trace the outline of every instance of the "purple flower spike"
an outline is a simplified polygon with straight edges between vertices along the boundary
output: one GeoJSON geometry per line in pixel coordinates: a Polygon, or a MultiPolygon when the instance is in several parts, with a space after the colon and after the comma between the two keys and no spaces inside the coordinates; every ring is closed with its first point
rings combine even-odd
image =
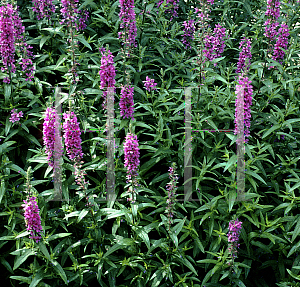
{"type": "Polygon", "coordinates": [[[77,117],[74,112],[70,112],[72,113],[65,113],[63,116],[65,120],[64,124],[63,124],[65,143],[68,156],[70,160],[74,160],[79,161],[81,160],[83,156],[81,144],[81,139],[80,137],[81,133],[77,119],[77,117]]]}
{"type": "Polygon", "coordinates": [[[36,197],[32,197],[27,201],[28,200],[23,200],[24,204],[22,206],[25,212],[24,213],[25,220],[27,227],[27,231],[30,231],[30,235],[29,238],[36,240],[36,244],[37,243],[39,242],[41,238],[40,234],[42,230],[41,221],[41,219],[39,213],[39,209],[36,201],[36,197]]]}
{"type": "Polygon", "coordinates": [[[121,88],[121,96],[119,106],[120,104],[120,113],[122,118],[123,116],[123,119],[131,117],[134,121],[133,113],[134,115],[134,103],[133,99],[134,87],[129,86],[131,85],[127,85],[121,88]]]}
{"type": "Polygon", "coordinates": [[[154,82],[154,79],[150,79],[147,75],[146,78],[146,79],[144,82],[143,80],[144,86],[146,89],[146,90],[150,92],[152,90],[157,90],[157,88],[155,86],[158,84],[154,82]]]}

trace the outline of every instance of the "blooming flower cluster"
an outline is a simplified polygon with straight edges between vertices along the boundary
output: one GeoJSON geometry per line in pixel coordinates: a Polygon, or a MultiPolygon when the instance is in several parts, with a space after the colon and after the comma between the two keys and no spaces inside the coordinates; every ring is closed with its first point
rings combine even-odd
{"type": "Polygon", "coordinates": [[[74,112],[69,112],[71,113],[64,113],[63,117],[65,121],[63,125],[65,142],[67,153],[70,160],[80,161],[80,160],[83,156],[81,144],[81,136],[80,138],[81,133],[77,119],[77,117],[74,112]]]}
{"type": "Polygon", "coordinates": [[[18,122],[19,121],[22,116],[23,118],[23,113],[21,110],[18,114],[16,111],[16,109],[12,109],[11,112],[11,118],[8,120],[13,123],[16,122],[18,122]]]}
{"type": "Polygon", "coordinates": [[[85,29],[87,25],[86,24],[89,14],[87,10],[83,11],[79,11],[77,8],[77,3],[78,5],[79,0],[61,0],[62,9],[60,11],[62,14],[63,20],[59,23],[62,24],[67,24],[67,26],[70,26],[74,24],[75,27],[77,31],[85,29]]]}
{"type": "MultiPolygon", "coordinates": [[[[273,47],[273,51],[272,59],[278,61],[281,65],[285,54],[286,53],[280,49],[282,48],[286,50],[288,46],[289,28],[286,23],[279,24],[278,19],[280,15],[280,8],[281,2],[278,0],[267,0],[267,10],[265,15],[269,18],[264,24],[265,26],[265,31],[264,36],[269,39],[269,52],[273,47]],[[271,42],[275,40],[277,36],[275,47],[271,42]],[[277,32],[277,27],[279,28],[277,32]]],[[[274,67],[272,65],[269,69],[274,67]]]]}
{"type": "Polygon", "coordinates": [[[274,52],[272,57],[274,61],[275,60],[278,60],[279,63],[282,64],[282,59],[284,58],[285,52],[280,49],[281,48],[285,49],[286,50],[288,45],[289,29],[287,24],[283,23],[282,22],[281,26],[278,31],[278,38],[274,48],[274,52]]]}
{"type": "Polygon", "coordinates": [[[122,22],[121,21],[120,27],[121,29],[125,28],[125,31],[122,31],[118,33],[120,39],[123,41],[122,46],[125,42],[126,46],[126,47],[130,47],[132,45],[136,47],[137,47],[137,43],[135,42],[135,38],[137,35],[136,21],[135,17],[134,4],[134,0],[119,0],[120,11],[119,16],[122,22]]]}
{"type": "Polygon", "coordinates": [[[24,42],[23,41],[20,45],[20,51],[22,54],[21,60],[20,60],[19,64],[22,68],[22,71],[26,74],[27,78],[24,80],[29,81],[27,80],[32,81],[34,78],[33,73],[35,70],[32,59],[30,57],[34,58],[32,51],[29,50],[33,48],[33,47],[24,42]]]}
{"type": "Polygon", "coordinates": [[[138,136],[131,133],[128,133],[125,139],[124,150],[124,165],[127,169],[127,179],[129,180],[133,178],[131,177],[136,177],[138,169],[138,167],[140,163],[139,157],[140,157],[139,147],[137,137],[138,136]]]}
{"type": "Polygon", "coordinates": [[[237,217],[237,219],[235,222],[234,220],[229,222],[229,231],[227,235],[228,237],[229,247],[228,249],[233,259],[237,257],[237,252],[236,248],[237,248],[241,245],[236,243],[238,242],[241,229],[242,222],[239,221],[237,217]]]}
{"type": "MultiPolygon", "coordinates": [[[[105,89],[109,87],[110,87],[114,88],[114,92],[115,94],[115,78],[116,74],[113,59],[114,57],[110,51],[110,50],[106,51],[103,47],[102,49],[98,49],[100,50],[102,54],[100,72],[99,70],[100,80],[100,89],[105,89]]],[[[106,89],[103,93],[104,103],[103,101],[102,107],[106,109],[107,107],[107,103],[106,99],[108,91],[107,93],[106,89]]]]}
{"type": "Polygon", "coordinates": [[[264,23],[265,27],[265,31],[264,36],[270,40],[271,41],[273,41],[277,35],[278,33],[276,29],[279,25],[279,23],[277,22],[271,22],[271,19],[266,19],[268,20],[264,23]]]}
{"type": "Polygon", "coordinates": [[[176,186],[178,179],[178,177],[176,173],[175,174],[176,169],[176,165],[177,164],[173,163],[173,167],[170,167],[168,171],[169,171],[169,177],[170,181],[167,185],[166,188],[168,192],[167,207],[165,213],[167,213],[168,218],[169,230],[170,232],[170,227],[173,222],[174,210],[174,208],[176,200],[176,192],[177,186],[176,186]]]}
{"type": "Polygon", "coordinates": [[[55,11],[55,7],[52,2],[52,0],[32,0],[32,2],[34,6],[32,7],[33,11],[37,13],[37,19],[40,20],[44,18],[46,18],[50,19],[51,17],[50,12],[54,13],[55,11]]]}
{"type": "Polygon", "coordinates": [[[48,156],[48,162],[49,166],[53,167],[54,165],[54,160],[53,153],[55,146],[55,126],[57,115],[56,111],[54,108],[48,107],[45,112],[45,117],[43,125],[43,139],[46,151],[46,153],[48,156]]]}
{"type": "Polygon", "coordinates": [[[195,28],[194,23],[195,21],[192,19],[188,21],[184,21],[183,26],[184,26],[184,30],[183,41],[182,41],[185,46],[186,50],[188,48],[191,48],[191,43],[190,45],[189,41],[194,39],[195,28]]]}
{"type": "Polygon", "coordinates": [[[123,116],[123,119],[131,117],[134,121],[134,115],[133,117],[134,111],[134,103],[133,99],[134,87],[132,87],[128,84],[124,86],[123,86],[121,90],[121,96],[119,106],[120,104],[120,113],[122,118],[123,116]]]}
{"type": "MultiPolygon", "coordinates": [[[[236,103],[235,126],[235,130],[234,133],[235,135],[240,133],[241,131],[241,114],[242,108],[241,110],[242,100],[244,103],[244,122],[246,127],[245,134],[244,132],[245,137],[249,137],[250,133],[249,129],[251,124],[251,112],[250,107],[252,104],[252,99],[253,89],[251,83],[252,81],[249,80],[248,77],[239,76],[239,83],[236,87],[236,92],[237,96],[236,103]]],[[[245,143],[247,143],[249,139],[245,139],[245,143]]]]}
{"type": "Polygon", "coordinates": [[[204,2],[206,1],[200,1],[200,3],[199,3],[201,7],[200,10],[198,7],[194,8],[197,15],[196,17],[198,18],[197,24],[199,24],[200,28],[204,30],[204,29],[208,28],[209,24],[208,24],[211,19],[210,20],[209,14],[211,10],[211,5],[212,5],[214,1],[210,1],[204,2]]]}
{"type": "MultiPolygon", "coordinates": [[[[203,50],[204,54],[205,57],[210,61],[214,59],[219,58],[223,52],[225,47],[225,44],[224,39],[226,35],[226,28],[222,28],[220,24],[217,24],[215,27],[212,35],[207,35],[204,39],[205,49],[203,50]]],[[[214,63],[214,66],[217,66],[217,63],[214,63]]]]}
{"type": "MultiPolygon", "coordinates": [[[[168,9],[164,12],[167,13],[172,13],[172,17],[171,15],[170,21],[172,21],[173,17],[178,17],[177,11],[179,7],[179,0],[168,0],[166,1],[167,7],[168,9]],[[172,10],[173,7],[173,12],[172,10]]],[[[161,0],[158,4],[157,2],[157,7],[160,7],[161,5],[164,1],[165,0],[161,0]]]]}
{"type": "Polygon", "coordinates": [[[144,82],[143,80],[144,86],[146,89],[146,90],[150,92],[150,91],[156,89],[154,90],[158,89],[156,87],[157,83],[154,82],[154,79],[150,79],[147,75],[146,78],[146,79],[144,82]]]}
{"type": "Polygon", "coordinates": [[[276,21],[279,18],[280,14],[280,6],[281,4],[279,0],[267,0],[267,10],[265,14],[266,16],[274,18],[276,21]]]}
{"type": "MultiPolygon", "coordinates": [[[[19,51],[21,55],[21,60],[18,64],[22,67],[22,71],[26,73],[26,81],[33,79],[33,73],[34,69],[32,60],[30,57],[34,58],[31,51],[28,50],[33,48],[24,42],[24,36],[21,35],[25,32],[25,28],[22,24],[22,21],[19,16],[18,11],[18,6],[15,10],[11,4],[7,4],[0,7],[0,54],[2,59],[3,67],[1,67],[1,72],[8,72],[15,73],[16,71],[15,60],[16,46],[20,46],[19,51]]],[[[6,76],[3,80],[4,83],[10,83],[10,78],[6,76]]]]}
{"type": "Polygon", "coordinates": [[[36,240],[36,244],[40,241],[41,237],[42,226],[41,225],[41,218],[39,214],[39,209],[36,201],[36,197],[30,197],[28,201],[27,200],[23,200],[24,204],[22,204],[22,206],[24,210],[24,214],[25,220],[27,227],[27,231],[30,231],[30,235],[29,238],[36,240]]]}
{"type": "Polygon", "coordinates": [[[239,49],[243,48],[239,55],[239,61],[238,61],[236,73],[240,73],[242,71],[245,73],[247,73],[249,69],[250,65],[250,61],[252,57],[251,52],[251,40],[244,37],[242,41],[240,42],[239,49]]]}

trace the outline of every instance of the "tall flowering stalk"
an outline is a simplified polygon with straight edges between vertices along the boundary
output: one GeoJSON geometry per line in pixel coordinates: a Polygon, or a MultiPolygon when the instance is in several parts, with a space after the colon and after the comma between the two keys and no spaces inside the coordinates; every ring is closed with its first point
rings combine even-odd
{"type": "Polygon", "coordinates": [[[52,0],[32,0],[32,2],[34,6],[32,7],[33,11],[37,14],[37,19],[40,20],[44,18],[46,18],[50,19],[51,17],[51,16],[50,12],[54,13],[55,11],[55,7],[52,2],[52,0]]]}
{"type": "Polygon", "coordinates": [[[77,9],[78,0],[61,0],[62,9],[60,11],[62,15],[62,20],[59,24],[66,24],[68,29],[69,34],[69,38],[66,40],[70,43],[70,47],[68,50],[71,54],[71,61],[72,65],[71,69],[67,72],[72,75],[72,84],[79,82],[79,77],[77,73],[77,66],[80,65],[76,60],[75,51],[78,46],[76,39],[77,36],[74,30],[78,31],[86,29],[86,22],[88,18],[89,14],[87,10],[81,11],[77,9]]]}
{"type": "Polygon", "coordinates": [[[272,59],[277,61],[281,64],[283,63],[283,59],[285,54],[285,52],[280,49],[282,48],[286,50],[288,46],[289,28],[287,24],[286,23],[282,23],[280,28],[279,28],[277,36],[278,36],[274,49],[274,53],[273,54],[272,59]]]}
{"type": "Polygon", "coordinates": [[[26,81],[31,80],[33,78],[32,74],[34,70],[32,61],[29,57],[33,57],[31,52],[27,49],[31,49],[32,47],[26,44],[22,35],[25,31],[25,27],[22,25],[22,21],[18,13],[18,7],[14,8],[11,4],[5,4],[0,7],[0,54],[3,67],[1,67],[1,72],[8,72],[10,76],[4,78],[3,82],[7,84],[11,82],[11,73],[16,73],[15,59],[16,49],[17,45],[21,47],[18,50],[21,55],[21,61],[18,65],[22,65],[22,70],[29,73],[25,75],[27,75],[26,81]]]}
{"type": "Polygon", "coordinates": [[[251,50],[251,40],[247,38],[244,37],[240,43],[239,45],[239,49],[243,48],[239,55],[239,60],[237,66],[236,73],[241,73],[245,74],[249,71],[250,63],[251,65],[250,61],[252,57],[251,50]]]}
{"type": "Polygon", "coordinates": [[[45,147],[46,153],[48,156],[47,158],[49,166],[54,167],[54,154],[53,154],[55,146],[55,131],[56,113],[56,109],[51,107],[48,107],[45,112],[45,117],[43,125],[43,139],[45,147]]]}
{"type": "MultiPolygon", "coordinates": [[[[250,133],[249,129],[251,124],[251,112],[250,107],[252,104],[252,102],[253,88],[251,84],[253,82],[249,80],[248,77],[240,76],[239,77],[239,81],[237,86],[236,84],[236,93],[237,95],[236,104],[235,125],[235,129],[234,133],[235,135],[240,133],[240,132],[239,122],[241,121],[239,112],[237,112],[241,109],[237,108],[241,105],[242,98],[244,101],[244,122],[246,127],[245,134],[244,132],[245,137],[249,137],[250,133]]],[[[249,142],[248,141],[248,139],[249,138],[245,139],[245,143],[249,142]]]]}
{"type": "Polygon", "coordinates": [[[123,117],[123,119],[132,117],[131,118],[134,120],[134,102],[133,97],[134,91],[134,87],[131,87],[131,85],[127,83],[126,85],[121,88],[121,96],[119,104],[121,117],[123,117]]]}
{"type": "Polygon", "coordinates": [[[237,252],[238,254],[237,248],[239,248],[240,244],[238,244],[240,233],[240,232],[242,228],[242,222],[238,220],[238,218],[235,220],[233,220],[229,222],[229,231],[227,235],[228,237],[228,247],[229,255],[230,259],[228,263],[231,267],[230,270],[230,274],[234,263],[234,259],[237,258],[237,252]]]}
{"type": "MultiPolygon", "coordinates": [[[[168,0],[166,1],[167,7],[166,5],[167,9],[165,12],[166,13],[172,13],[172,15],[170,19],[170,21],[172,21],[174,17],[178,17],[177,11],[179,7],[179,0],[168,0]]],[[[165,0],[161,0],[158,4],[157,2],[157,7],[160,7],[161,5],[164,1],[165,0]]]]}
{"type": "MultiPolygon", "coordinates": [[[[264,23],[265,27],[265,31],[264,35],[268,40],[268,45],[269,47],[268,52],[274,51],[272,57],[273,60],[277,61],[282,64],[285,52],[280,49],[282,48],[286,50],[288,46],[289,28],[286,23],[279,24],[278,19],[280,16],[280,9],[281,1],[277,0],[267,0],[267,10],[265,14],[268,18],[266,22],[264,23]],[[276,39],[276,44],[274,45],[273,43],[276,39]],[[279,28],[277,32],[277,27],[279,28]]],[[[275,66],[270,66],[269,69],[274,67],[275,66]]]]}
{"type": "Polygon", "coordinates": [[[132,191],[132,195],[131,199],[127,199],[127,200],[131,200],[133,203],[135,199],[135,197],[133,196],[135,192],[134,187],[138,186],[137,178],[138,174],[138,166],[140,165],[140,161],[139,156],[140,158],[139,146],[137,136],[132,133],[128,133],[125,139],[124,148],[124,165],[127,169],[127,183],[131,183],[131,187],[128,189],[132,191]]]}
{"type": "MultiPolygon", "coordinates": [[[[137,47],[136,39],[137,33],[136,21],[134,7],[134,0],[119,0],[120,11],[119,16],[121,20],[120,28],[125,30],[118,33],[119,39],[123,40],[122,41],[122,45],[124,45],[125,43],[126,48],[131,48],[131,46],[137,47]]],[[[128,51],[127,56],[131,55],[128,51]]]]}
{"type": "Polygon", "coordinates": [[[107,88],[112,87],[114,88],[114,94],[115,92],[115,79],[116,73],[114,65],[114,61],[113,59],[114,57],[108,48],[106,50],[103,48],[99,49],[102,55],[101,61],[101,65],[99,73],[100,77],[100,89],[104,89],[103,94],[104,101],[102,105],[103,109],[107,109],[107,88]]]}
{"type": "Polygon", "coordinates": [[[27,227],[27,231],[30,231],[30,236],[28,237],[36,241],[36,243],[40,242],[42,229],[41,222],[41,218],[39,212],[40,210],[37,203],[37,199],[35,196],[31,196],[30,189],[31,189],[30,180],[30,175],[31,167],[29,167],[27,173],[27,180],[25,194],[27,194],[27,199],[23,200],[24,204],[22,204],[24,215],[25,223],[27,227]]]}
{"type": "Polygon", "coordinates": [[[172,167],[169,168],[169,177],[170,181],[167,185],[166,188],[168,192],[167,205],[165,213],[167,213],[168,221],[168,228],[169,234],[171,234],[171,230],[170,229],[171,225],[173,222],[174,213],[176,200],[176,191],[177,187],[176,185],[178,181],[178,177],[176,171],[177,167],[175,162],[173,162],[172,167]]]}
{"type": "Polygon", "coordinates": [[[77,122],[77,117],[74,112],[70,112],[68,113],[64,113],[63,117],[65,121],[63,125],[64,133],[63,137],[65,138],[65,144],[68,156],[70,160],[79,161],[81,160],[83,156],[81,144],[81,136],[80,138],[81,133],[78,121],[77,122]]]}
{"type": "Polygon", "coordinates": [[[75,181],[82,189],[86,189],[85,185],[90,183],[85,181],[84,175],[86,175],[85,171],[82,168],[83,160],[82,162],[83,154],[81,144],[81,136],[80,138],[81,133],[77,117],[75,113],[69,111],[63,115],[64,120],[65,120],[63,125],[64,133],[63,138],[64,136],[67,154],[70,160],[73,161],[73,165],[75,170],[75,181]]]}
{"type": "Polygon", "coordinates": [[[185,46],[186,49],[191,48],[191,46],[190,41],[194,39],[195,28],[194,23],[195,22],[194,19],[190,19],[189,21],[184,21],[183,25],[184,27],[184,32],[183,39],[182,41],[185,46]]]}
{"type": "Polygon", "coordinates": [[[42,232],[41,220],[39,213],[40,209],[39,209],[36,201],[36,197],[31,197],[26,200],[23,200],[24,204],[22,206],[24,210],[24,214],[25,220],[27,227],[27,231],[30,231],[30,235],[29,238],[36,240],[36,244],[40,241],[41,237],[40,233],[42,232]]]}
{"type": "MultiPolygon", "coordinates": [[[[203,51],[205,57],[204,62],[208,60],[210,61],[214,59],[219,58],[224,51],[225,45],[224,39],[226,35],[226,28],[222,28],[220,24],[217,24],[214,29],[213,34],[206,35],[205,39],[204,37],[204,42],[205,48],[203,51]]],[[[214,63],[214,66],[217,66],[217,63],[214,63]]]]}

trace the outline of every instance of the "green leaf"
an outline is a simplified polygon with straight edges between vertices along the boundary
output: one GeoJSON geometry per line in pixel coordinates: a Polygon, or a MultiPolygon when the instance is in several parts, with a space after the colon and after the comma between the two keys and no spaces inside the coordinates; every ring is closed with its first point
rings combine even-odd
{"type": "Polygon", "coordinates": [[[178,256],[179,261],[180,261],[186,266],[194,273],[195,273],[196,276],[198,276],[198,275],[195,269],[191,263],[184,257],[182,257],[182,258],[178,256]]]}
{"type": "Polygon", "coordinates": [[[154,46],[158,51],[163,58],[165,58],[162,50],[158,45],[154,45],[154,46]]]}
{"type": "Polygon", "coordinates": [[[51,261],[51,258],[46,246],[45,245],[44,243],[40,241],[38,244],[39,246],[40,251],[42,252],[49,261],[51,261]]]}
{"type": "Polygon", "coordinates": [[[266,185],[268,184],[262,179],[264,178],[261,178],[258,174],[253,172],[249,170],[247,170],[246,169],[245,174],[250,175],[256,178],[262,182],[266,185]]]}
{"type": "Polygon", "coordinates": [[[89,43],[85,40],[83,36],[77,36],[77,38],[81,43],[92,51],[92,48],[89,43]]]}
{"type": "Polygon", "coordinates": [[[173,113],[173,115],[177,113],[179,113],[177,112],[185,108],[185,102],[183,102],[173,113]]]}
{"type": "Polygon", "coordinates": [[[5,181],[3,180],[1,180],[0,193],[0,205],[2,200],[2,199],[5,193],[5,189],[6,189],[5,185],[5,181]]]}
{"type": "Polygon", "coordinates": [[[182,222],[180,222],[173,227],[172,230],[177,236],[178,236],[182,229],[185,222],[185,219],[188,217],[185,217],[185,218],[180,221],[182,222]]]}
{"type": "Polygon", "coordinates": [[[58,262],[54,260],[50,260],[53,265],[53,267],[56,271],[61,277],[64,281],[67,286],[68,284],[67,277],[62,267],[58,262]]]}
{"type": "Polygon", "coordinates": [[[48,242],[54,240],[58,238],[61,238],[66,237],[72,234],[73,233],[58,233],[60,234],[51,235],[47,240],[48,242]]]}
{"type": "Polygon", "coordinates": [[[26,172],[21,168],[18,166],[14,164],[9,164],[6,166],[12,170],[16,171],[16,172],[21,174],[25,176],[26,176],[26,172]]]}
{"type": "Polygon", "coordinates": [[[150,247],[150,242],[149,237],[147,233],[144,228],[145,227],[138,227],[135,231],[139,237],[143,240],[146,245],[149,251],[150,247]]]}
{"type": "Polygon", "coordinates": [[[300,220],[298,220],[298,221],[295,228],[294,233],[293,231],[292,242],[293,242],[299,234],[300,232],[300,220]]]}
{"type": "Polygon", "coordinates": [[[44,272],[41,270],[39,270],[35,275],[35,276],[30,285],[29,286],[29,287],[33,287],[37,286],[37,285],[44,277],[44,272]]]}
{"type": "MultiPolygon", "coordinates": [[[[209,76],[214,77],[215,77],[216,80],[219,80],[226,84],[228,84],[228,83],[223,77],[216,73],[213,73],[209,76]]],[[[219,59],[220,60],[222,60],[223,57],[219,59]]],[[[214,60],[217,62],[217,59],[214,60]]]]}
{"type": "Polygon", "coordinates": [[[234,164],[237,162],[237,155],[235,154],[234,153],[228,161],[225,167],[223,172],[224,172],[234,164]]]}
{"type": "Polygon", "coordinates": [[[16,260],[14,265],[13,270],[15,270],[24,262],[25,262],[27,258],[31,255],[35,255],[35,251],[33,251],[30,249],[26,249],[24,253],[20,256],[16,258],[18,259],[16,260]]]}
{"type": "Polygon", "coordinates": [[[14,238],[17,238],[15,239],[22,237],[24,237],[30,234],[30,232],[29,231],[26,231],[22,232],[14,238]]]}
{"type": "Polygon", "coordinates": [[[2,257],[0,259],[1,263],[5,266],[8,271],[13,274],[14,273],[9,263],[2,257]]]}
{"type": "Polygon", "coordinates": [[[54,69],[54,70],[58,70],[56,69],[66,60],[68,56],[66,54],[62,54],[59,58],[57,62],[57,64],[55,68],[54,69]]]}
{"type": "Polygon", "coordinates": [[[41,38],[40,45],[40,49],[42,49],[42,46],[52,37],[48,35],[49,36],[44,36],[41,38]]]}
{"type": "Polygon", "coordinates": [[[282,126],[279,124],[277,124],[275,125],[269,129],[267,129],[267,131],[263,134],[262,139],[263,139],[270,134],[275,130],[280,128],[282,126]]]}
{"type": "Polygon", "coordinates": [[[30,284],[31,279],[29,277],[19,276],[10,276],[9,278],[17,280],[24,282],[28,284],[30,284]]]}
{"type": "Polygon", "coordinates": [[[253,245],[260,247],[262,249],[268,253],[269,253],[273,254],[272,250],[267,246],[264,244],[258,241],[251,240],[253,241],[249,242],[253,245]]]}
{"type": "Polygon", "coordinates": [[[236,198],[237,196],[237,190],[235,189],[230,189],[229,194],[229,204],[228,202],[229,208],[229,212],[231,212],[233,206],[236,198]]]}
{"type": "Polygon", "coordinates": [[[11,95],[11,85],[9,84],[4,84],[4,92],[5,100],[5,104],[8,103],[9,100],[11,95]]]}
{"type": "Polygon", "coordinates": [[[118,244],[113,245],[115,246],[110,247],[108,251],[103,255],[103,258],[107,258],[106,257],[119,249],[123,248],[123,246],[117,243],[118,244]]]}
{"type": "Polygon", "coordinates": [[[83,209],[80,213],[78,217],[77,222],[78,223],[87,215],[89,211],[87,209],[83,209]]]}

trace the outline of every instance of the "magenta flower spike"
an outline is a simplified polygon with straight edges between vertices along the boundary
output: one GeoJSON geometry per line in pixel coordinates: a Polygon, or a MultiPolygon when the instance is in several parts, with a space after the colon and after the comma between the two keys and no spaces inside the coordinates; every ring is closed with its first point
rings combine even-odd
{"type": "Polygon", "coordinates": [[[194,39],[195,28],[194,21],[195,23],[194,19],[190,19],[189,21],[184,21],[183,25],[184,27],[184,32],[183,39],[182,41],[185,46],[186,49],[191,48],[191,44],[188,42],[194,39]]]}
{"type": "MultiPolygon", "coordinates": [[[[252,99],[253,89],[251,83],[252,81],[249,80],[248,77],[239,76],[239,83],[236,87],[237,100],[236,101],[236,111],[235,126],[235,130],[234,135],[238,134],[240,131],[238,127],[238,123],[241,121],[240,116],[238,112],[238,107],[241,105],[240,100],[244,97],[244,122],[246,127],[245,132],[245,138],[249,137],[250,133],[249,129],[251,124],[251,112],[250,107],[252,104],[252,99]],[[242,97],[241,93],[244,93],[243,97],[242,97]]],[[[249,139],[245,139],[245,143],[247,143],[249,139]]]]}
{"type": "MultiPolygon", "coordinates": [[[[215,27],[212,35],[208,34],[206,36],[204,39],[205,48],[203,51],[205,57],[210,61],[214,59],[219,58],[224,51],[225,45],[224,39],[226,35],[226,28],[222,28],[220,24],[217,24],[215,27]]],[[[214,63],[214,66],[217,66],[217,63],[214,63]]]]}
{"type": "Polygon", "coordinates": [[[55,7],[52,2],[52,0],[32,0],[33,5],[35,5],[32,8],[35,13],[37,13],[37,19],[40,20],[44,18],[46,18],[50,19],[51,17],[51,16],[50,12],[54,13],[55,11],[55,7]]]}
{"type": "Polygon", "coordinates": [[[239,49],[243,48],[239,55],[239,60],[237,66],[236,73],[241,73],[242,71],[245,73],[247,73],[249,69],[250,65],[250,61],[252,57],[251,52],[251,40],[244,37],[242,41],[240,42],[239,49]]]}
{"type": "Polygon", "coordinates": [[[123,119],[132,117],[131,118],[134,120],[134,103],[133,99],[134,87],[130,87],[132,86],[128,84],[124,86],[123,86],[121,90],[121,96],[119,104],[121,117],[123,117],[123,119]]]}
{"type": "Polygon", "coordinates": [[[131,133],[128,133],[125,139],[124,150],[124,161],[125,161],[124,165],[127,169],[127,176],[128,180],[129,180],[137,175],[138,167],[140,163],[139,157],[140,155],[138,142],[137,137],[138,136],[131,133]]]}
{"type": "Polygon", "coordinates": [[[147,75],[146,77],[146,79],[144,82],[143,80],[144,86],[146,89],[146,90],[150,92],[152,90],[157,90],[156,85],[158,84],[154,82],[154,79],[150,79],[147,75]]]}
{"type": "Polygon", "coordinates": [[[228,249],[231,255],[232,255],[232,259],[236,258],[237,256],[237,251],[236,249],[241,245],[237,243],[239,239],[240,232],[242,228],[242,222],[239,221],[237,217],[237,220],[233,220],[229,222],[229,231],[227,235],[228,237],[229,248],[228,249]]]}
{"type": "Polygon", "coordinates": [[[46,151],[46,153],[48,156],[48,162],[49,166],[53,167],[54,165],[54,156],[53,154],[55,146],[55,127],[56,115],[56,111],[54,108],[48,107],[45,112],[45,117],[43,125],[43,139],[46,151]]]}
{"type": "MultiPolygon", "coordinates": [[[[170,19],[171,22],[174,17],[176,17],[174,18],[178,17],[177,11],[179,7],[179,0],[167,0],[166,2],[167,6],[165,7],[169,8],[164,12],[167,13],[172,13],[172,15],[170,19]],[[172,10],[173,7],[173,12],[172,10]]],[[[164,1],[165,0],[161,0],[158,4],[157,2],[157,7],[160,7],[161,5],[164,1]]]]}
{"type": "Polygon", "coordinates": [[[288,46],[289,28],[287,24],[286,23],[282,23],[281,26],[278,31],[278,37],[274,48],[274,52],[272,58],[273,60],[277,60],[281,65],[285,54],[286,53],[279,48],[282,48],[286,50],[288,46]]]}
{"type": "Polygon", "coordinates": [[[73,160],[78,162],[82,159],[83,155],[81,144],[81,136],[80,138],[81,133],[78,121],[77,122],[77,117],[74,112],[70,112],[72,113],[64,113],[63,117],[65,121],[63,125],[64,133],[63,137],[65,138],[65,144],[68,156],[70,160],[73,160]]]}
{"type": "Polygon", "coordinates": [[[126,47],[130,47],[132,45],[137,48],[137,42],[136,44],[135,38],[137,35],[137,31],[134,7],[134,0],[119,0],[120,11],[119,16],[121,20],[120,28],[125,30],[118,33],[119,39],[122,39],[123,43],[122,44],[126,43],[126,47]]]}
{"type": "Polygon", "coordinates": [[[66,24],[67,26],[74,25],[77,31],[85,29],[87,25],[86,24],[89,14],[87,10],[83,11],[79,11],[77,6],[79,1],[80,0],[61,0],[62,9],[60,11],[62,15],[63,18],[60,24],[66,24]]]}
{"type": "Polygon", "coordinates": [[[113,59],[114,57],[110,51],[110,50],[106,51],[103,47],[102,49],[98,49],[100,50],[102,54],[100,72],[99,70],[100,80],[100,89],[104,89],[103,94],[104,101],[102,105],[103,109],[107,109],[107,88],[109,87],[113,87],[114,89],[114,94],[115,92],[115,79],[116,73],[114,65],[114,61],[113,59]]]}
{"type": "Polygon", "coordinates": [[[36,240],[36,244],[40,241],[41,237],[42,226],[41,225],[41,218],[39,213],[39,209],[36,201],[36,197],[32,197],[27,201],[28,200],[23,200],[24,204],[22,204],[24,211],[25,222],[27,226],[27,231],[30,231],[30,235],[29,238],[36,240]]]}

